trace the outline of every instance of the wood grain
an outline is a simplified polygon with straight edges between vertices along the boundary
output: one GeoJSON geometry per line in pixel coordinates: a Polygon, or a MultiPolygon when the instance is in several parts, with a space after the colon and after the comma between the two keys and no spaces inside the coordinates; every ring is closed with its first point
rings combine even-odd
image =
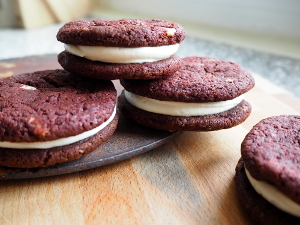
{"type": "Polygon", "coordinates": [[[0,181],[0,224],[121,224],[201,224],[205,225],[234,224],[251,224],[251,220],[242,211],[236,196],[233,178],[235,173],[235,167],[240,156],[240,143],[252,126],[264,118],[275,115],[286,114],[299,114],[300,100],[287,91],[282,89],[261,77],[255,74],[256,86],[245,97],[253,106],[252,114],[243,124],[230,129],[211,132],[185,132],[170,142],[147,153],[112,165],[73,174],[44,178],[21,180],[0,181]]]}

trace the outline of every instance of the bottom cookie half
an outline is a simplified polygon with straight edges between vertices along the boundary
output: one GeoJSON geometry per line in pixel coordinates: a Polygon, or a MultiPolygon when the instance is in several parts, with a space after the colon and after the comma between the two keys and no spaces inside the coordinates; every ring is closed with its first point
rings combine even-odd
{"type": "Polygon", "coordinates": [[[269,225],[281,225],[285,224],[294,225],[300,225],[300,218],[295,217],[284,212],[280,210],[271,204],[255,191],[248,179],[245,172],[244,163],[242,159],[240,159],[236,167],[236,171],[235,180],[237,194],[241,204],[244,209],[249,216],[255,221],[260,224],[269,225]]]}
{"type": "Polygon", "coordinates": [[[224,112],[210,115],[202,116],[172,116],[153,113],[142,110],[130,104],[126,99],[123,92],[118,101],[118,105],[120,112],[132,120],[141,125],[152,128],[161,130],[178,131],[210,131],[230,128],[240,124],[245,121],[251,112],[251,106],[248,102],[244,100],[239,104],[235,107],[231,109],[224,112]]]}
{"type": "Polygon", "coordinates": [[[98,61],[94,61],[86,59],[85,58],[76,56],[64,51],[58,55],[58,61],[64,69],[72,73],[86,77],[98,79],[110,80],[119,79],[155,79],[167,77],[173,75],[180,67],[180,62],[181,60],[179,56],[175,54],[170,57],[166,59],[153,62],[145,63],[130,63],[126,64],[116,63],[106,63],[98,61]]]}
{"type": "Polygon", "coordinates": [[[89,138],[85,139],[69,145],[47,149],[16,149],[0,148],[0,165],[3,166],[21,168],[29,168],[44,167],[77,159],[84,155],[89,153],[96,149],[99,145],[105,141],[113,134],[117,127],[119,116],[120,115],[116,114],[115,118],[102,130],[93,136],[89,138]]]}

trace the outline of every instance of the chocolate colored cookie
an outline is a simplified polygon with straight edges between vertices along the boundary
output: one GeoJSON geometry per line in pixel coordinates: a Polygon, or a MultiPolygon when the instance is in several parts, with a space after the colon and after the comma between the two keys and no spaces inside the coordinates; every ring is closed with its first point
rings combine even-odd
{"type": "Polygon", "coordinates": [[[171,75],[179,69],[180,58],[176,55],[179,45],[185,38],[185,33],[183,27],[179,24],[163,20],[147,19],[100,20],[88,21],[73,21],[66,24],[61,28],[57,34],[57,40],[65,43],[65,50],[68,52],[62,52],[58,57],[58,61],[65,70],[83,76],[99,79],[105,79],[109,80],[120,79],[150,79],[163,78],[171,75]]]}
{"type": "Polygon", "coordinates": [[[117,127],[119,115],[117,114],[111,122],[102,130],[89,138],[84,139],[72,144],[67,145],[63,146],[46,149],[18,149],[0,148],[0,165],[3,166],[21,168],[28,168],[45,167],[53,165],[58,163],[62,163],[80,158],[80,157],[91,152],[104,142],[113,134],[117,127]]]}
{"type": "Polygon", "coordinates": [[[250,73],[238,65],[230,62],[218,60],[206,57],[189,57],[182,59],[181,68],[175,74],[164,79],[148,80],[130,80],[122,79],[121,83],[127,93],[123,93],[119,98],[119,108],[122,113],[136,122],[142,125],[158,129],[175,131],[179,130],[196,131],[209,131],[229,128],[237,125],[243,122],[250,115],[251,109],[251,105],[242,99],[241,95],[250,90],[254,85],[254,80],[250,73]],[[232,105],[224,107],[222,107],[232,101],[232,105]],[[146,106],[155,102],[151,107],[146,106]],[[132,99],[127,98],[132,95],[132,99]],[[204,111],[200,108],[204,108],[204,111]]]}
{"type": "Polygon", "coordinates": [[[63,70],[48,70],[18,75],[11,77],[0,79],[0,142],[0,164],[21,167],[47,166],[53,162],[59,162],[66,161],[77,158],[81,155],[86,153],[97,147],[100,143],[111,135],[116,126],[116,122],[118,117],[114,115],[116,100],[116,91],[111,81],[103,81],[85,78],[71,74],[63,70]],[[99,127],[106,125],[105,131],[99,127]],[[89,138],[95,143],[89,143],[89,138]],[[110,122],[115,117],[115,122],[110,122]],[[98,136],[99,140],[94,139],[98,136]],[[10,158],[11,162],[7,159],[10,158]]]}
{"type": "Polygon", "coordinates": [[[266,118],[255,125],[247,135],[242,143],[241,148],[242,158],[237,167],[236,182],[238,195],[241,197],[241,203],[249,214],[257,221],[261,224],[300,224],[300,216],[297,217],[291,212],[286,211],[286,207],[289,210],[295,207],[289,204],[296,205],[300,210],[300,178],[299,174],[300,170],[300,146],[299,142],[300,138],[299,132],[300,128],[300,116],[288,115],[283,115],[266,118]],[[275,199],[275,191],[271,199],[265,195],[271,191],[259,183],[270,185],[278,193],[285,197],[280,197],[281,201],[275,204],[275,199]],[[250,175],[245,174],[246,169],[250,175]],[[255,182],[254,187],[250,183],[255,182]],[[261,214],[256,215],[260,210],[261,214]],[[285,204],[289,205],[284,208],[285,204]],[[292,203],[284,203],[287,201],[292,203]],[[258,191],[261,195],[257,194],[258,191]],[[268,223],[265,221],[271,221],[268,223]]]}
{"type": "Polygon", "coordinates": [[[299,133],[300,127],[300,116],[293,116],[289,115],[287,116],[277,116],[268,118],[263,120],[252,129],[245,138],[242,144],[242,157],[248,170],[255,179],[259,180],[263,180],[276,186],[280,191],[284,193],[299,204],[300,204],[300,178],[299,174],[300,170],[300,137],[299,133]]]}
{"type": "Polygon", "coordinates": [[[244,100],[235,107],[222,113],[200,116],[173,116],[154,113],[148,112],[144,110],[138,108],[129,103],[126,99],[123,92],[118,99],[118,107],[122,113],[127,117],[139,124],[148,127],[161,130],[178,131],[210,131],[230,128],[235,126],[241,123],[247,119],[251,112],[251,105],[244,100]]]}
{"type": "Polygon", "coordinates": [[[99,79],[111,80],[116,79],[124,79],[128,78],[133,79],[150,79],[161,78],[169,76],[175,73],[179,69],[180,65],[179,63],[181,59],[175,54],[170,57],[166,59],[154,62],[139,63],[125,64],[107,63],[98,61],[94,61],[68,53],[67,51],[62,51],[58,56],[58,61],[63,68],[71,73],[75,73],[82,76],[94,78],[99,79]]]}
{"type": "Polygon", "coordinates": [[[111,20],[106,20],[100,19],[98,20],[94,20],[88,21],[84,20],[78,21],[73,21],[66,24],[60,29],[57,35],[57,40],[66,44],[90,46],[100,46],[123,47],[144,47],[148,46],[152,47],[177,44],[182,42],[186,36],[183,27],[179,24],[163,20],[149,19],[133,19],[111,20]],[[167,28],[173,28],[177,30],[173,35],[169,35],[167,28]]]}
{"type": "Polygon", "coordinates": [[[180,70],[171,76],[162,80],[140,81],[142,80],[121,80],[121,85],[128,91],[143,96],[163,101],[194,102],[209,102],[224,101],[233,99],[243,94],[252,89],[255,83],[253,76],[242,67],[237,64],[231,62],[214,59],[207,57],[195,57],[185,57],[182,61],[180,70]]]}

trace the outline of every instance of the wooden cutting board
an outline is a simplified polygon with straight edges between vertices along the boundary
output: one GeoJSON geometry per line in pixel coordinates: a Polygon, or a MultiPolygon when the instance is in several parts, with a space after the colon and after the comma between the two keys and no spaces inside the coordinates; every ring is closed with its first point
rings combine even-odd
{"type": "MultiPolygon", "coordinates": [[[[243,124],[230,129],[210,132],[184,132],[166,144],[139,156],[113,164],[90,170],[64,175],[33,179],[0,181],[0,224],[123,224],[207,224],[211,225],[252,224],[241,208],[236,196],[233,178],[235,173],[235,167],[240,156],[240,144],[251,127],[265,117],[284,114],[300,114],[300,100],[287,91],[275,85],[255,73],[256,85],[245,97],[253,106],[252,114],[243,124]]],[[[0,77],[48,68],[60,68],[54,55],[40,56],[0,61],[0,77]]]]}

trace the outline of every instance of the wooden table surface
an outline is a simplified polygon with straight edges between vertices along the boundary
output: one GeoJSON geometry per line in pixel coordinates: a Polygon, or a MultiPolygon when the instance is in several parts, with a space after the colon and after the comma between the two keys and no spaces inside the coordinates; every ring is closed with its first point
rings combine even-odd
{"type": "MultiPolygon", "coordinates": [[[[158,148],[139,156],[117,163],[99,168],[81,172],[59,176],[21,180],[9,180],[0,182],[0,224],[73,224],[186,224],[190,225],[194,224],[211,225],[252,224],[241,208],[236,196],[234,180],[235,167],[240,156],[240,145],[247,132],[260,120],[269,116],[285,114],[300,114],[300,100],[287,91],[275,85],[255,73],[256,87],[246,94],[245,99],[251,103],[253,108],[252,113],[246,122],[236,127],[225,130],[209,132],[185,132],[168,143],[158,148]]],[[[7,76],[23,72],[47,68],[60,68],[51,54],[49,57],[19,59],[0,61],[0,76],[7,76]]]]}

